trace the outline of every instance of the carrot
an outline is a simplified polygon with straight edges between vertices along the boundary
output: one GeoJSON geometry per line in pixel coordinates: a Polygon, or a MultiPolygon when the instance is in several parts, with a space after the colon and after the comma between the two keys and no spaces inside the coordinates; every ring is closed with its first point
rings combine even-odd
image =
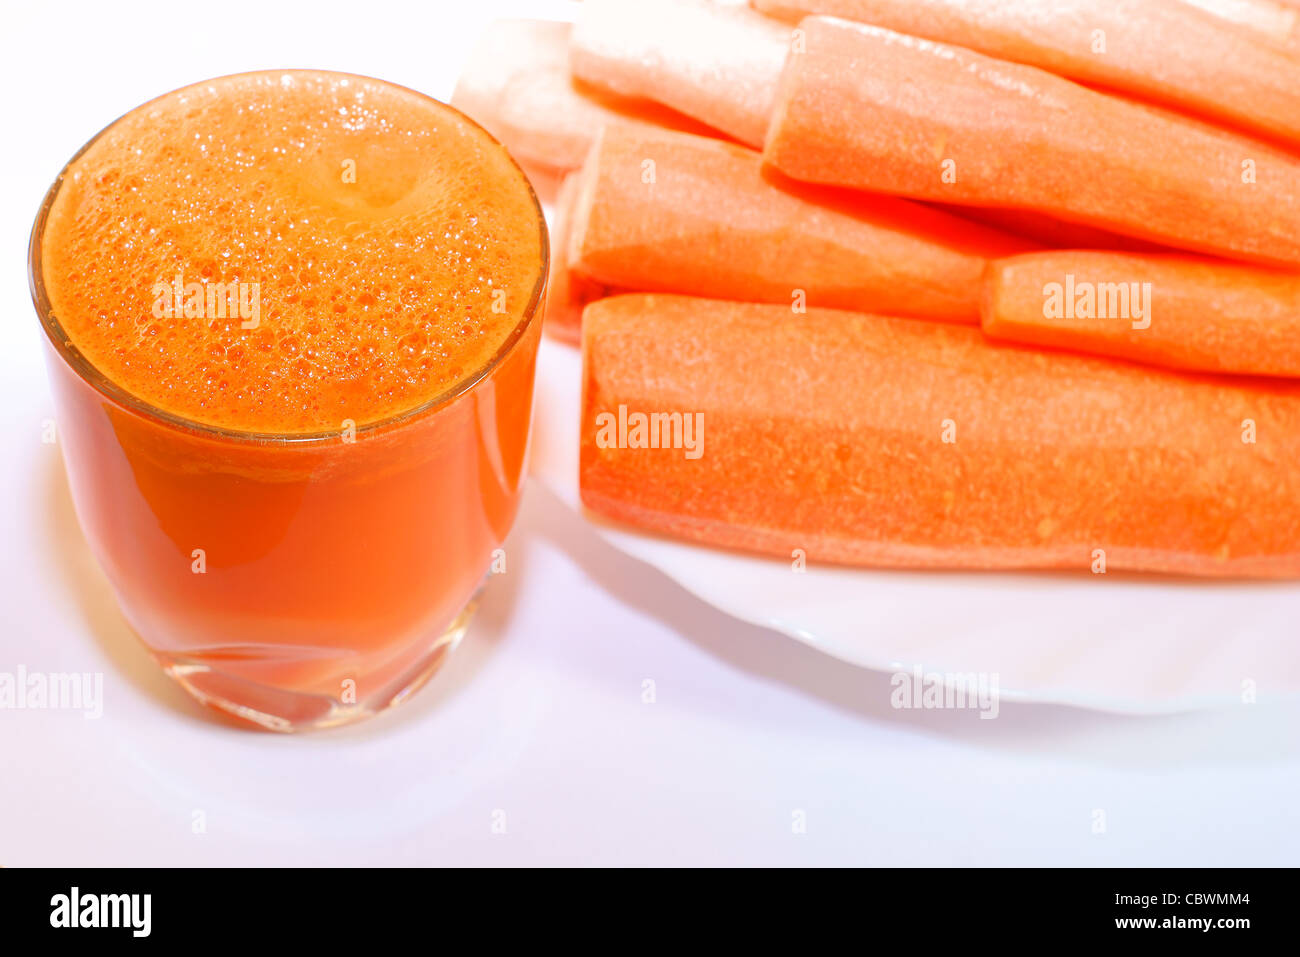
{"type": "Polygon", "coordinates": [[[818,309],[799,317],[782,307],[650,294],[611,297],[588,305],[583,318],[584,387],[579,484],[585,506],[605,516],[687,539],[784,557],[890,567],[1124,569],[1212,576],[1298,577],[1300,567],[1300,385],[1173,373],[1092,358],[992,344],[973,328],[818,309]]]}
{"type": "Polygon", "coordinates": [[[1023,255],[993,262],[988,273],[982,316],[983,329],[991,337],[1121,357],[1172,368],[1246,374],[1300,377],[1300,275],[1183,256],[1156,256],[1084,251],[1054,251],[1023,255]]]}
{"type": "Polygon", "coordinates": [[[1300,144],[1300,60],[1245,31],[1225,29],[1222,21],[1179,0],[1061,0],[1029,6],[998,0],[760,0],[758,7],[831,14],[932,40],[968,47],[997,58],[1038,67],[1091,86],[1099,86],[1199,115],[1293,145],[1300,144]]]}
{"type": "Polygon", "coordinates": [[[987,259],[1033,249],[1033,244],[924,206],[899,199],[813,187],[763,175],[760,154],[732,143],[674,132],[609,128],[603,133],[584,167],[568,241],[573,268],[602,284],[636,290],[678,292],[730,299],[887,311],[916,317],[978,323],[982,277],[987,259]]]}
{"type": "Polygon", "coordinates": [[[790,40],[791,28],[742,6],[698,0],[586,0],[572,35],[570,63],[574,76],[595,86],[625,97],[653,99],[738,140],[757,147],[762,145],[777,83],[790,40]]]}
{"type": "Polygon", "coordinates": [[[1257,35],[1291,50],[1300,50],[1300,13],[1297,13],[1295,0],[1214,0],[1182,0],[1188,4],[1198,8],[1214,17],[1250,31],[1257,35]]]}
{"type": "Polygon", "coordinates": [[[562,172],[579,168],[597,132],[608,122],[623,122],[704,132],[705,127],[652,101],[622,98],[575,83],[569,75],[568,52],[571,24],[536,20],[504,20],[493,22],[483,34],[456,86],[450,103],[483,125],[523,164],[549,172],[562,172]]]}
{"type": "MultiPolygon", "coordinates": [[[[1220,21],[1245,30],[1256,38],[1295,51],[1300,44],[1300,0],[1178,0],[1184,5],[1196,8],[1220,21]]],[[[752,0],[751,5],[757,10],[775,18],[796,21],[807,15],[820,14],[867,22],[920,36],[929,35],[912,20],[913,29],[889,21],[879,13],[882,5],[872,0],[752,0]]],[[[929,9],[933,15],[944,17],[951,15],[952,9],[966,0],[953,0],[940,6],[933,0],[920,0],[915,6],[918,12],[929,9]]],[[[1059,8],[1069,8],[1071,3],[1035,4],[1034,13],[1056,17],[1059,8]]],[[[888,4],[891,10],[898,10],[905,4],[912,6],[907,0],[897,0],[888,4]]],[[[968,41],[952,39],[958,45],[974,45],[968,41]]],[[[1095,11],[1089,7],[1085,15],[1091,17],[1095,11]]],[[[989,6],[1007,7],[1012,5],[1003,3],[989,6]]]]}
{"type": "Polygon", "coordinates": [[[1104,249],[1137,252],[1168,252],[1168,247],[1090,226],[1067,222],[1033,210],[986,207],[973,207],[942,203],[931,203],[934,207],[1004,232],[1021,237],[1045,247],[1063,249],[1104,249]]]}
{"type": "Polygon", "coordinates": [[[765,161],[795,178],[965,205],[1025,208],[1181,248],[1278,265],[1300,266],[1300,157],[1198,121],[1083,87],[1040,70],[870,26],[814,16],[801,22],[803,50],[788,57],[765,150],[765,161]]]}
{"type": "Polygon", "coordinates": [[[569,252],[573,208],[578,192],[578,173],[570,173],[561,182],[553,211],[551,226],[550,264],[545,321],[545,330],[556,339],[575,345],[580,342],[581,314],[586,304],[610,293],[605,286],[573,271],[571,267],[569,252]]]}

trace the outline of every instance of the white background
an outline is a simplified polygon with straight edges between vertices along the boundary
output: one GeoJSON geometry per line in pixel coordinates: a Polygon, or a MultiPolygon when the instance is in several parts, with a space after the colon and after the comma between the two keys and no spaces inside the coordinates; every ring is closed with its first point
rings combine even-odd
{"type": "Polygon", "coordinates": [[[302,738],[245,732],[213,721],[162,675],[126,629],[76,527],[57,447],[41,443],[41,426],[52,413],[24,269],[28,230],[42,195],[64,161],[103,124],[158,93],[207,77],[249,69],[311,66],[375,75],[446,97],[482,23],[494,15],[566,16],[564,3],[223,3],[190,10],[180,3],[63,5],[3,1],[0,42],[4,143],[0,156],[0,432],[5,438],[0,487],[0,670],[104,672],[105,714],[97,722],[66,711],[0,711],[0,865],[223,864],[1299,864],[1300,706],[1293,699],[1176,717],[1126,718],[1056,707],[1003,705],[999,719],[983,722],[973,713],[892,711],[887,677],[849,667],[772,633],[733,621],[609,546],[541,487],[533,486],[508,547],[508,572],[492,580],[466,642],[433,683],[405,707],[361,726],[302,738]],[[642,703],[644,680],[655,681],[657,703],[642,703]],[[1105,812],[1106,832],[1093,833],[1095,810],[1105,812]],[[505,834],[492,833],[495,813],[504,812],[505,834]],[[797,812],[806,817],[807,833],[792,833],[797,812]]]}

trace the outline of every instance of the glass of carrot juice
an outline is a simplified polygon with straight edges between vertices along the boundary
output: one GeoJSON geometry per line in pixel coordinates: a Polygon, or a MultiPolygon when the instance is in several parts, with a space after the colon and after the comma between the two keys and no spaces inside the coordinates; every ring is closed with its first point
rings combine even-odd
{"type": "Polygon", "coordinates": [[[516,512],[524,476],[548,250],[544,218],[528,180],[500,144],[464,115],[425,95],[369,78],[319,71],[279,71],[228,76],[174,91],[131,111],[98,134],[67,165],[45,197],[33,230],[29,261],[32,295],[44,330],[60,442],[79,523],[131,626],[164,669],[200,701],[266,728],[285,731],[331,726],[371,715],[405,699],[429,678],[461,637],[516,512]]]}

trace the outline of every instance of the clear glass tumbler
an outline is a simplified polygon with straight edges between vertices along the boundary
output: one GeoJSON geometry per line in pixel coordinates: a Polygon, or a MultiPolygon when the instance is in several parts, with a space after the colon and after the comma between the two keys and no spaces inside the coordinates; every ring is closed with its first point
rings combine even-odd
{"type": "Polygon", "coordinates": [[[432,400],[383,421],[329,433],[281,435],[234,431],[190,421],[150,405],[107,378],[77,349],[50,308],[41,251],[47,215],[64,179],[62,174],[46,195],[33,229],[28,263],[33,300],[47,336],[46,353],[65,463],[78,519],[129,623],[163,668],[198,700],[269,729],[287,731],[332,726],[367,716],[400,702],[429,679],[464,632],[491,564],[515,517],[524,478],[547,263],[546,226],[532,189],[543,256],[528,307],[493,359],[432,400]]]}

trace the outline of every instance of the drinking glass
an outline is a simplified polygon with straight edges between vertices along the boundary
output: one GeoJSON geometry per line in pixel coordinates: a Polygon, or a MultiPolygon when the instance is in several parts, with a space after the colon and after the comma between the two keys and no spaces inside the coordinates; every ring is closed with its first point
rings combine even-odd
{"type": "Polygon", "coordinates": [[[42,261],[42,239],[48,213],[64,179],[62,173],[44,198],[32,232],[28,279],[43,330],[61,448],[79,522],[129,624],[164,670],[198,700],[271,730],[291,731],[332,726],[377,713],[404,700],[428,680],[460,640],[516,513],[524,479],[548,253],[544,215],[529,185],[542,252],[531,301],[497,353],[442,394],[382,421],[307,435],[245,432],[195,422],[149,404],[108,379],[79,351],[49,307],[42,261]]]}

